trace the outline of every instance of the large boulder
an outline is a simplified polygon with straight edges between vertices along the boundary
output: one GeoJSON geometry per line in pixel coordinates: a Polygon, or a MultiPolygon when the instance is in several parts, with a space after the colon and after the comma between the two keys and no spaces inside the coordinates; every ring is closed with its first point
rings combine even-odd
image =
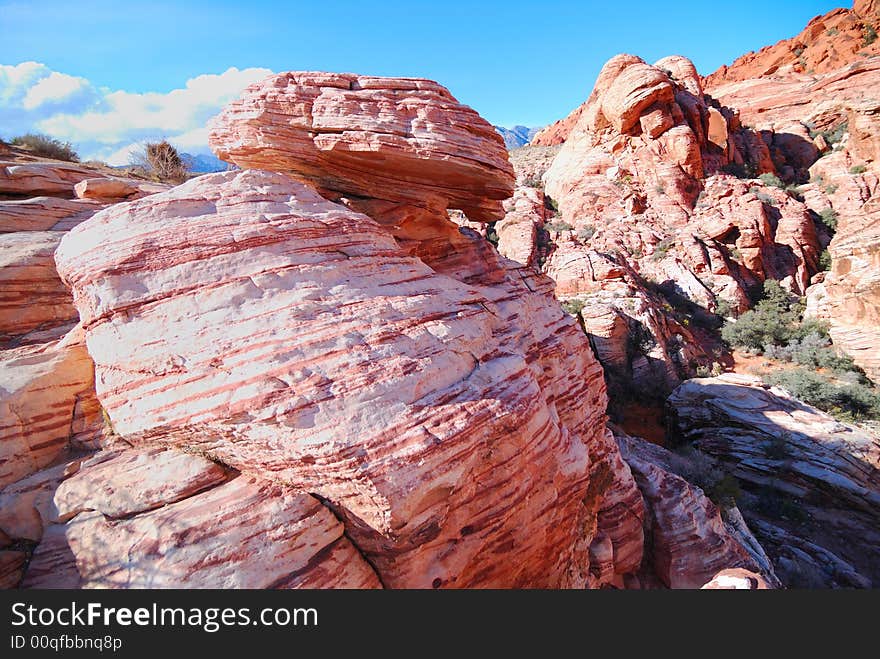
{"type": "MultiPolygon", "coordinates": [[[[343,525],[316,498],[283,486],[232,473],[203,457],[157,447],[134,449],[125,446],[95,454],[73,470],[50,469],[29,479],[43,484],[38,497],[27,495],[36,488],[9,488],[0,494],[0,500],[23,511],[29,506],[43,522],[37,545],[21,583],[25,588],[375,588],[382,587],[373,570],[343,534],[343,525]]],[[[21,538],[23,530],[0,519],[11,538],[21,538]]]]}
{"type": "Polygon", "coordinates": [[[843,424],[792,397],[786,390],[768,386],[753,377],[728,374],[715,378],[692,379],[682,384],[668,399],[672,427],[678,439],[712,458],[736,478],[744,491],[739,507],[773,560],[784,582],[784,574],[815,571],[822,578],[816,565],[837,566],[827,570],[824,585],[863,586],[880,578],[880,563],[873,548],[880,539],[880,438],[858,428],[843,424]],[[796,538],[799,551],[789,551],[796,538]]]}
{"type": "MultiPolygon", "coordinates": [[[[551,281],[502,261],[484,240],[456,231],[463,248],[465,281],[453,278],[454,267],[441,274],[403,250],[382,224],[321,197],[281,173],[241,171],[202,176],[165,193],[108,208],[66,235],[55,256],[63,279],[72,287],[96,368],[97,393],[118,433],[134,444],[150,441],[200,452],[235,468],[319,496],[345,521],[347,534],[378,571],[384,584],[391,587],[576,586],[588,583],[590,545],[600,512],[615,500],[603,488],[585,505],[591,450],[595,466],[613,459],[604,441],[605,394],[601,371],[580,331],[551,298],[551,281]]],[[[89,520],[84,538],[102,531],[89,520]]],[[[634,490],[631,479],[620,487],[634,490]]]]}
{"type": "Polygon", "coordinates": [[[55,268],[54,253],[63,235],[58,232],[29,232],[0,234],[0,346],[14,337],[19,337],[40,328],[45,329],[78,322],[78,314],[74,306],[71,293],[61,281],[55,268]]]}
{"type": "Polygon", "coordinates": [[[71,448],[96,448],[104,431],[100,407],[95,397],[93,365],[78,332],[73,332],[62,339],[48,343],[24,346],[0,352],[0,426],[0,488],[28,476],[60,459],[71,448]]]}
{"type": "Polygon", "coordinates": [[[503,216],[500,202],[513,193],[513,174],[502,137],[472,109],[459,103],[444,87],[430,80],[411,78],[385,78],[332,73],[286,72],[251,85],[212,122],[209,141],[218,156],[242,167],[286,172],[319,188],[343,196],[367,197],[422,207],[462,209],[471,220],[492,221],[503,216]]]}

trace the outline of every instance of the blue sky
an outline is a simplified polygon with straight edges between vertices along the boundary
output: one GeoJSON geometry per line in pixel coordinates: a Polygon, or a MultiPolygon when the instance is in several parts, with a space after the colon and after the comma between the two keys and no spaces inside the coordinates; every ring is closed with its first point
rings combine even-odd
{"type": "Polygon", "coordinates": [[[674,3],[634,0],[625,3],[551,0],[540,2],[459,2],[388,2],[363,0],[192,2],[0,0],[0,75],[0,137],[27,125],[54,131],[104,158],[124,141],[125,115],[151,114],[131,129],[127,137],[144,139],[149,131],[184,135],[194,146],[202,136],[198,126],[249,82],[271,71],[302,69],[427,77],[438,81],[496,125],[543,125],[563,116],[586,98],[603,63],[614,54],[627,51],[652,62],[671,53],[689,56],[703,75],[747,52],[797,34],[812,17],[847,3],[843,0],[739,0],[734,5],[702,2],[674,3]],[[95,140],[101,122],[116,131],[117,142],[95,140]],[[39,62],[41,69],[10,68],[25,62],[39,62]],[[159,97],[179,91],[170,102],[159,97]],[[26,86],[42,82],[36,93],[26,86]],[[202,82],[188,88],[193,78],[202,82]]]}

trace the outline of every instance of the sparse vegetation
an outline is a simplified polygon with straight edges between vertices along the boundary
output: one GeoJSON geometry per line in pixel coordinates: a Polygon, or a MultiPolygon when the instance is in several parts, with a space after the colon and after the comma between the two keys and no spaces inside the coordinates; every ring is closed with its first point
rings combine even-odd
{"type": "Polygon", "coordinates": [[[839,30],[835,27],[833,27],[826,30],[826,34],[829,36],[835,36],[839,34],[839,30]]]}
{"type": "Polygon", "coordinates": [[[845,121],[832,128],[820,131],[810,128],[809,133],[810,137],[814,139],[818,136],[822,136],[828,145],[833,145],[839,142],[848,129],[848,122],[845,121]]]}
{"type": "Polygon", "coordinates": [[[880,397],[874,387],[861,383],[838,382],[823,374],[804,368],[777,371],[767,376],[770,382],[787,390],[795,397],[836,417],[847,421],[880,418],[880,397]]]}
{"type": "Polygon", "coordinates": [[[860,373],[850,357],[838,354],[832,347],[830,339],[819,332],[812,332],[801,338],[793,338],[785,346],[775,345],[765,345],[763,354],[769,358],[785,362],[792,362],[803,366],[826,369],[836,374],[860,373]]]}
{"type": "Polygon", "coordinates": [[[539,189],[543,187],[543,184],[540,178],[536,177],[528,177],[523,181],[523,185],[530,187],[539,189]]]}
{"type": "Polygon", "coordinates": [[[558,204],[553,198],[548,195],[545,195],[545,199],[544,201],[546,209],[551,210],[554,214],[558,214],[559,211],[558,204]]]}
{"type": "Polygon", "coordinates": [[[561,303],[562,309],[567,313],[573,315],[578,315],[582,311],[585,306],[585,302],[581,300],[577,299],[573,299],[569,300],[566,300],[561,303]]]}
{"type": "Polygon", "coordinates": [[[182,183],[189,175],[188,168],[181,158],[176,148],[165,140],[158,142],[146,143],[140,151],[132,156],[132,164],[143,169],[161,182],[182,183]]]}
{"type": "Polygon", "coordinates": [[[765,204],[776,207],[776,201],[773,197],[766,193],[762,192],[756,188],[751,188],[750,191],[754,192],[754,193],[758,200],[765,204]]]}
{"type": "Polygon", "coordinates": [[[849,170],[849,173],[853,175],[857,175],[861,174],[865,172],[867,168],[864,164],[860,164],[852,166],[849,170]]]}
{"type": "Polygon", "coordinates": [[[39,156],[49,158],[71,162],[79,162],[79,156],[69,142],[62,142],[46,135],[31,133],[15,137],[11,141],[12,145],[24,148],[39,156]]]}
{"type": "Polygon", "coordinates": [[[827,249],[823,249],[819,256],[818,265],[820,271],[829,271],[832,265],[832,261],[830,253],[827,249]]]}
{"type": "Polygon", "coordinates": [[[819,213],[819,217],[822,223],[832,234],[836,231],[838,222],[838,214],[836,210],[830,207],[824,209],[819,213]]]}
{"type": "Polygon", "coordinates": [[[630,357],[632,357],[638,354],[643,355],[648,355],[657,343],[650,329],[641,322],[636,320],[630,327],[627,338],[627,351],[630,357]]]}
{"type": "Polygon", "coordinates": [[[715,314],[721,318],[724,319],[737,316],[734,308],[729,301],[723,298],[717,298],[715,310],[715,314]]]}
{"type": "Polygon", "coordinates": [[[775,461],[785,461],[791,457],[791,451],[788,446],[788,442],[791,438],[791,433],[784,432],[779,435],[772,437],[763,447],[763,451],[766,457],[775,461]]]}
{"type": "Polygon", "coordinates": [[[658,195],[664,195],[666,191],[663,183],[657,183],[654,187],[654,192],[658,195]]]}
{"type": "Polygon", "coordinates": [[[734,347],[749,348],[761,351],[768,345],[784,346],[793,340],[815,331],[826,337],[827,332],[813,322],[801,323],[802,305],[798,302],[793,301],[791,295],[774,280],[766,280],[763,285],[762,298],[753,309],[744,313],[734,322],[726,322],[722,329],[722,337],[725,342],[734,347]]]}
{"type": "Polygon", "coordinates": [[[550,231],[557,232],[569,232],[573,230],[573,226],[568,223],[563,221],[558,221],[560,222],[556,222],[545,224],[546,228],[550,231]]]}
{"type": "Polygon", "coordinates": [[[872,44],[877,40],[878,36],[876,29],[870,24],[866,24],[864,27],[863,36],[863,46],[868,46],[872,44]]]}
{"type": "Polygon", "coordinates": [[[499,237],[496,230],[496,226],[497,222],[488,223],[486,231],[486,237],[487,241],[497,248],[499,243],[499,237]]]}
{"type": "Polygon", "coordinates": [[[703,490],[707,497],[721,509],[729,509],[736,505],[736,501],[741,495],[741,489],[736,478],[717,465],[714,459],[696,449],[691,444],[682,444],[676,451],[676,458],[673,465],[674,470],[683,478],[703,490]]]}
{"type": "Polygon", "coordinates": [[[655,246],[652,258],[653,261],[659,261],[666,257],[667,254],[674,245],[674,240],[670,238],[664,238],[655,246]]]}
{"type": "Polygon", "coordinates": [[[743,314],[734,322],[727,321],[722,328],[722,339],[731,346],[742,348],[754,354],[764,354],[767,358],[798,365],[773,372],[766,377],[770,382],[783,387],[800,400],[846,420],[880,417],[880,396],[863,373],[848,356],[839,354],[830,341],[826,325],[815,320],[802,320],[803,304],[788,293],[776,281],[766,280],[763,289],[763,297],[753,309],[743,314]]]}
{"type": "Polygon", "coordinates": [[[786,185],[779,177],[772,173],[764,173],[758,177],[761,182],[766,185],[770,186],[784,189],[786,185]]]}
{"type": "Polygon", "coordinates": [[[595,226],[591,225],[587,225],[580,230],[579,230],[577,234],[577,238],[582,242],[588,241],[595,235],[596,231],[595,226]]]}

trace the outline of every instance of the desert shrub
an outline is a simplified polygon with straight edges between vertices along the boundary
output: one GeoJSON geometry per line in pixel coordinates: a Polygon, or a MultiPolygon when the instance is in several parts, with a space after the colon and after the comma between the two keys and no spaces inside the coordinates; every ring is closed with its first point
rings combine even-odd
{"type": "Polygon", "coordinates": [[[790,433],[784,432],[773,437],[763,446],[763,451],[766,457],[772,460],[779,461],[788,460],[791,456],[791,452],[788,446],[787,442],[791,437],[790,433]]]}
{"type": "MultiPolygon", "coordinates": [[[[827,369],[835,373],[858,372],[857,368],[849,356],[838,354],[832,347],[831,341],[827,336],[815,331],[811,331],[803,337],[790,339],[787,345],[783,346],[775,345],[768,345],[764,347],[764,353],[767,357],[786,362],[792,362],[804,366],[827,369]]],[[[799,327],[796,331],[803,331],[799,327]]]]}
{"type": "Polygon", "coordinates": [[[11,144],[17,146],[25,148],[29,150],[36,155],[49,158],[71,162],[79,162],[78,155],[69,142],[62,142],[46,135],[30,133],[16,137],[11,140],[11,144]]]}
{"type": "Polygon", "coordinates": [[[866,24],[864,27],[863,46],[868,46],[874,43],[877,39],[878,35],[875,28],[871,24],[866,24]]]}
{"type": "Polygon", "coordinates": [[[563,311],[572,315],[576,315],[580,313],[585,306],[585,302],[583,300],[575,299],[566,300],[561,303],[563,311]]]}
{"type": "Polygon", "coordinates": [[[559,209],[557,201],[548,195],[545,195],[544,201],[546,209],[550,210],[554,213],[558,213],[559,209]]]}
{"type": "Polygon", "coordinates": [[[533,176],[534,177],[529,177],[524,180],[523,183],[525,186],[535,188],[542,188],[543,186],[541,179],[533,176]]]}
{"type": "Polygon", "coordinates": [[[133,155],[131,160],[132,164],[142,168],[162,182],[180,183],[186,179],[189,173],[186,165],[181,158],[176,148],[165,140],[158,142],[147,142],[141,150],[133,155]]]}
{"type": "Polygon", "coordinates": [[[741,494],[741,490],[737,479],[731,474],[726,473],[721,478],[704,489],[707,496],[720,508],[724,509],[734,507],[741,494]]]}
{"type": "Polygon", "coordinates": [[[627,338],[627,351],[629,356],[632,357],[638,354],[644,355],[648,355],[657,343],[649,328],[641,322],[636,320],[630,326],[627,338]]]}
{"type": "Polygon", "coordinates": [[[565,232],[572,231],[573,227],[569,223],[562,221],[559,222],[549,223],[545,225],[548,230],[556,232],[565,232]]]}
{"type": "Polygon", "coordinates": [[[667,254],[674,245],[674,240],[670,238],[665,238],[658,243],[655,247],[652,257],[653,261],[659,261],[666,257],[667,254]]]}
{"type": "Polygon", "coordinates": [[[662,182],[658,183],[654,186],[654,192],[658,195],[664,195],[666,191],[665,186],[662,182]]]}
{"type": "Polygon", "coordinates": [[[818,265],[820,271],[829,271],[832,265],[832,261],[830,253],[828,249],[823,249],[819,256],[818,265]]]}
{"type": "Polygon", "coordinates": [[[822,210],[819,214],[819,218],[829,231],[835,232],[838,224],[838,214],[836,210],[830,207],[829,207],[822,210]]]}
{"type": "Polygon", "coordinates": [[[770,173],[765,173],[758,176],[759,180],[766,185],[779,188],[786,188],[785,184],[779,177],[774,174],[770,173]]]}
{"type": "Polygon", "coordinates": [[[799,310],[793,308],[793,304],[790,294],[786,291],[774,280],[765,280],[761,298],[755,307],[741,315],[735,322],[726,321],[721,331],[723,340],[731,346],[761,350],[768,345],[784,345],[797,336],[797,324],[800,318],[799,310]]]}
{"type": "Polygon", "coordinates": [[[734,308],[730,302],[723,298],[717,298],[716,301],[715,314],[723,319],[726,318],[735,316],[735,312],[734,308]]]}
{"type": "Polygon", "coordinates": [[[880,396],[874,387],[859,383],[839,383],[824,375],[804,368],[782,370],[767,376],[770,382],[787,390],[795,397],[804,402],[844,420],[875,419],[880,417],[880,396]]]}
{"type": "Polygon", "coordinates": [[[766,193],[757,190],[753,188],[750,190],[754,192],[758,200],[765,204],[772,206],[776,206],[776,202],[773,197],[766,193]]]}
{"type": "Polygon", "coordinates": [[[487,226],[486,233],[486,237],[487,241],[497,248],[499,243],[499,237],[497,232],[496,227],[497,222],[490,222],[487,226]]]}
{"type": "Polygon", "coordinates": [[[864,173],[866,170],[866,165],[862,164],[852,166],[849,170],[849,173],[853,175],[858,175],[864,173]]]}
{"type": "Polygon", "coordinates": [[[839,30],[835,27],[833,27],[826,30],[826,34],[830,36],[835,36],[839,34],[839,30]]]}
{"type": "Polygon", "coordinates": [[[835,184],[830,184],[825,186],[825,190],[826,194],[832,194],[837,191],[837,190],[839,186],[835,184]]]}
{"type": "Polygon", "coordinates": [[[592,225],[588,225],[578,231],[577,235],[578,239],[584,242],[588,241],[595,235],[596,231],[596,227],[592,225]]]}
{"type": "Polygon", "coordinates": [[[811,138],[815,138],[818,136],[822,136],[825,140],[827,144],[832,145],[839,142],[848,129],[848,122],[845,121],[832,128],[820,131],[813,129],[808,130],[811,138]]]}

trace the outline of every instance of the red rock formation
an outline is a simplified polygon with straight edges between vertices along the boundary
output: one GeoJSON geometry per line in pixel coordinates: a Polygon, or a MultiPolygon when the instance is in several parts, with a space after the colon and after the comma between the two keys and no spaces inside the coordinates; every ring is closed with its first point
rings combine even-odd
{"type": "Polygon", "coordinates": [[[78,342],[76,332],[63,339],[52,343],[14,348],[0,352],[0,372],[3,383],[0,393],[0,488],[29,475],[59,459],[71,447],[96,447],[103,428],[100,409],[94,395],[94,376],[92,362],[82,343],[78,342]]]}
{"type": "Polygon", "coordinates": [[[232,466],[321,495],[345,518],[349,533],[389,586],[582,585],[587,579],[588,512],[581,501],[588,485],[587,450],[602,434],[604,396],[601,372],[579,331],[546,293],[550,282],[522,272],[509,275],[486,242],[474,238],[465,272],[477,273],[478,288],[437,273],[404,252],[379,224],[323,199],[280,174],[248,171],[200,177],[166,193],[106,210],[67,234],[56,255],[63,278],[73,287],[98,373],[98,394],[119,433],[134,441],[147,438],[205,452],[232,466]],[[497,552],[515,551],[517,561],[498,561],[497,552]]]}
{"type": "Polygon", "coordinates": [[[771,130],[784,135],[808,122],[818,129],[832,128],[846,118],[847,106],[861,104],[880,83],[880,61],[874,58],[855,63],[848,66],[818,75],[810,75],[791,72],[785,75],[756,78],[735,82],[716,81],[707,91],[712,97],[725,106],[736,108],[743,123],[762,130],[771,130]]]}
{"type": "Polygon", "coordinates": [[[79,182],[73,187],[77,198],[115,201],[138,194],[139,188],[124,180],[112,178],[90,178],[79,182]]]}
{"type": "Polygon", "coordinates": [[[41,231],[56,230],[56,226],[66,230],[89,217],[103,206],[91,201],[70,200],[54,197],[32,197],[25,199],[0,201],[0,234],[10,232],[41,231]],[[58,226],[64,222],[63,228],[58,226]]]}
{"type": "Polygon", "coordinates": [[[880,43],[876,39],[876,30],[880,25],[880,21],[875,0],[855,0],[853,10],[835,9],[824,15],[813,18],[798,36],[782,40],[776,44],[742,56],[729,65],[724,66],[705,78],[706,86],[712,87],[729,82],[796,73],[818,74],[827,73],[872,56],[880,55],[880,43]],[[874,29],[875,40],[871,42],[869,29],[874,29]]]}
{"type": "Polygon", "coordinates": [[[95,176],[95,171],[81,166],[57,162],[47,163],[21,163],[9,161],[0,161],[0,195],[31,196],[43,195],[72,197],[74,185],[81,181],[95,176]]]}
{"type": "MultiPolygon", "coordinates": [[[[823,281],[808,290],[808,315],[825,320],[830,324],[830,333],[835,345],[845,351],[875,381],[880,381],[880,271],[880,179],[877,161],[871,147],[870,133],[862,129],[861,138],[853,142],[851,133],[843,147],[818,161],[811,170],[815,183],[810,184],[815,212],[830,211],[836,216],[837,231],[828,248],[831,258],[831,269],[823,281]]],[[[869,110],[868,117],[877,117],[869,110]]],[[[851,110],[851,118],[858,113],[851,110]]]]}
{"type": "Polygon", "coordinates": [[[645,501],[648,512],[645,519],[649,550],[646,554],[646,565],[668,588],[699,588],[721,570],[728,568],[744,568],[765,574],[767,578],[775,582],[776,578],[767,558],[744,524],[741,528],[725,522],[720,511],[704,494],[700,489],[670,470],[674,455],[662,448],[633,437],[618,435],[617,439],[624,459],[630,467],[645,501]]]}
{"type": "Polygon", "coordinates": [[[771,557],[783,581],[798,572],[798,563],[804,570],[821,574],[816,565],[837,565],[828,573],[824,586],[864,586],[880,576],[880,564],[873,548],[880,539],[877,522],[880,517],[880,438],[841,423],[795,399],[782,389],[768,387],[755,378],[726,374],[721,377],[689,380],[681,385],[668,399],[673,428],[679,437],[729,470],[747,493],[739,499],[744,516],[771,557]],[[767,520],[766,507],[785,503],[799,514],[767,520]],[[800,550],[793,552],[786,548],[795,542],[800,550]]]}
{"type": "Polygon", "coordinates": [[[741,126],[737,112],[704,95],[701,80],[692,63],[682,56],[666,57],[652,66],[631,55],[618,55],[606,63],[571,132],[543,178],[550,206],[558,207],[558,216],[546,218],[545,231],[538,229],[532,251],[522,230],[516,236],[517,250],[509,255],[537,259],[557,283],[556,296],[584,307],[580,315],[605,365],[618,369],[644,391],[667,390],[700,365],[710,368],[719,358],[717,341],[697,327],[722,301],[739,311],[749,307],[749,290],[770,277],[796,292],[804,294],[818,268],[821,246],[809,208],[791,194],[773,186],[774,179],[745,181],[720,173],[727,167],[803,178],[819,153],[803,126],[786,133],[757,133],[741,126]],[[643,327],[653,338],[653,346],[638,339],[643,327]]]}
{"type": "Polygon", "coordinates": [[[526,265],[533,265],[537,256],[537,232],[544,224],[547,213],[544,195],[541,190],[531,187],[517,187],[513,197],[504,203],[506,214],[503,219],[496,223],[494,229],[498,239],[497,247],[500,255],[526,265]]]}
{"type": "Polygon", "coordinates": [[[9,523],[11,518],[0,516],[0,526],[13,538],[28,537],[40,541],[21,585],[32,588],[85,587],[116,588],[155,588],[178,587],[201,588],[381,588],[375,573],[343,535],[343,525],[314,498],[278,485],[230,473],[205,458],[165,449],[125,449],[99,453],[84,463],[72,474],[53,469],[40,479],[39,498],[26,496],[35,488],[2,491],[0,501],[22,512],[30,508],[43,519],[38,535],[9,523]]]}
{"type": "Polygon", "coordinates": [[[492,221],[502,217],[500,201],[512,195],[512,171],[501,136],[473,110],[459,103],[444,87],[428,79],[382,78],[333,73],[291,72],[279,74],[247,88],[241,98],[228,106],[212,123],[209,142],[220,157],[241,166],[284,172],[337,195],[365,197],[429,209],[459,208],[473,221],[492,221]]]}
{"type": "Polygon", "coordinates": [[[568,137],[574,127],[578,122],[585,109],[585,104],[579,106],[567,116],[549,125],[537,132],[530,142],[530,146],[553,146],[563,144],[568,137]]]}
{"type": "Polygon", "coordinates": [[[0,346],[14,337],[19,337],[39,328],[50,328],[65,324],[75,324],[79,318],[69,290],[62,284],[55,267],[54,252],[63,234],[56,232],[19,232],[0,235],[0,346]]]}

